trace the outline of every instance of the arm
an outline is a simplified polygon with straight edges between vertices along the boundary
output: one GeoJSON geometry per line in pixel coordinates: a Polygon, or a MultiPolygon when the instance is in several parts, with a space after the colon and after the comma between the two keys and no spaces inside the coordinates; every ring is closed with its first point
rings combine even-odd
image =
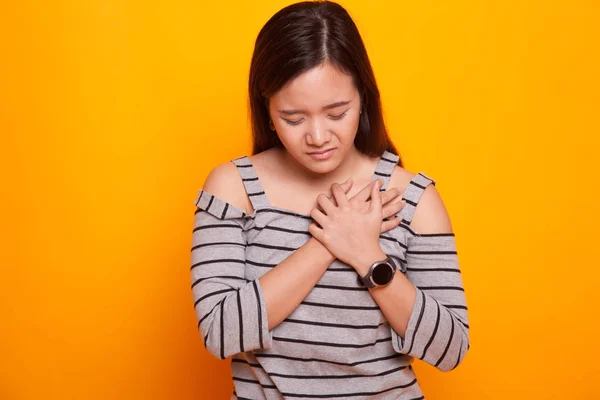
{"type": "Polygon", "coordinates": [[[454,370],[464,358],[470,346],[468,317],[465,294],[457,256],[455,239],[454,235],[430,234],[411,239],[406,255],[407,263],[406,277],[416,286],[415,302],[408,321],[406,330],[402,336],[392,329],[392,343],[397,352],[414,356],[432,365],[445,372],[454,370]]]}
{"type": "Polygon", "coordinates": [[[319,241],[311,237],[308,241],[277,266],[259,278],[263,289],[269,322],[269,329],[273,329],[293,312],[316,284],[330,265],[335,259],[319,241]]]}
{"type": "Polygon", "coordinates": [[[249,282],[245,280],[245,239],[243,233],[244,219],[234,212],[235,208],[242,210],[243,201],[236,195],[234,180],[241,181],[233,164],[225,163],[212,170],[204,185],[204,201],[199,201],[194,224],[191,273],[195,311],[205,346],[214,357],[224,359],[236,353],[260,349],[269,349],[272,345],[272,329],[287,317],[300,303],[315,285],[334,259],[321,243],[312,238],[277,266],[259,278],[249,282]],[[229,212],[222,213],[227,205],[229,212]]]}
{"type": "MultiPolygon", "coordinates": [[[[445,372],[454,369],[464,358],[469,346],[469,329],[465,296],[457,256],[455,239],[447,212],[438,193],[433,185],[429,185],[424,191],[411,225],[421,234],[408,240],[408,248],[406,254],[407,267],[406,274],[396,273],[391,283],[385,287],[369,289],[373,297],[390,323],[392,334],[392,344],[396,352],[418,358],[445,372]]],[[[354,266],[363,276],[372,262],[385,258],[384,252],[376,252],[356,261],[354,266]]]]}

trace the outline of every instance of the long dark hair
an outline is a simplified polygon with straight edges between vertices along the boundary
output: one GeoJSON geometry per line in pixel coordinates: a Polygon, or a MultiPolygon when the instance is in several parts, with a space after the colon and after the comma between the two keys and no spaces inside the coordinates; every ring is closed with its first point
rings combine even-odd
{"type": "MultiPolygon", "coordinates": [[[[253,144],[253,155],[273,147],[284,147],[276,133],[269,128],[268,98],[279,90],[289,81],[302,73],[327,62],[344,72],[351,74],[353,81],[361,96],[362,111],[354,144],[359,151],[370,156],[379,156],[386,150],[399,155],[387,132],[382,113],[380,94],[364,44],[357,28],[347,11],[339,4],[329,1],[303,1],[285,7],[272,16],[259,32],[256,40],[249,73],[249,105],[253,144]]],[[[403,166],[399,158],[398,165],[403,166]]]]}

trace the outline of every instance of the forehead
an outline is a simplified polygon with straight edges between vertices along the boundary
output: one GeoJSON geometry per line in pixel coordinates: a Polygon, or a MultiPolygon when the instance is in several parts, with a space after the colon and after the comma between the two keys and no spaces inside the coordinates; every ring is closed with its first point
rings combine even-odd
{"type": "Polygon", "coordinates": [[[284,106],[304,107],[317,110],[321,107],[339,101],[352,100],[357,92],[351,75],[343,72],[327,63],[307,71],[292,80],[278,92],[272,96],[272,101],[280,106],[284,106]]]}

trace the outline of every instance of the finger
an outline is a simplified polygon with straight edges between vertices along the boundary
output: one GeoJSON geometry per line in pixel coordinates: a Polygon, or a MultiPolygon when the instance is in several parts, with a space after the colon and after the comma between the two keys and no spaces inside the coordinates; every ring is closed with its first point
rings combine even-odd
{"type": "Polygon", "coordinates": [[[383,218],[387,218],[395,215],[396,214],[405,206],[406,202],[403,200],[394,203],[390,203],[383,206],[382,212],[382,216],[383,218]]]}
{"type": "Polygon", "coordinates": [[[332,191],[336,201],[338,207],[347,206],[348,204],[348,200],[342,188],[339,184],[335,183],[332,186],[332,191]]]}
{"type": "Polygon", "coordinates": [[[342,189],[343,189],[345,194],[347,194],[352,186],[353,182],[352,178],[348,178],[348,180],[341,184],[342,189]]]}
{"type": "Polygon", "coordinates": [[[311,223],[308,228],[309,233],[318,240],[321,241],[322,241],[322,239],[323,229],[319,228],[316,223],[311,223]]]}
{"type": "MultiPolygon", "coordinates": [[[[322,207],[319,203],[318,199],[319,195],[318,195],[315,201],[315,207],[320,211],[324,213],[325,213],[325,212],[322,207]]],[[[325,195],[327,198],[331,200],[329,196],[325,195]]]]}
{"type": "Polygon", "coordinates": [[[370,203],[369,212],[373,212],[377,211],[381,212],[381,195],[380,190],[381,184],[379,181],[374,185],[372,186],[371,199],[370,203]]]}
{"type": "MultiPolygon", "coordinates": [[[[341,186],[345,193],[347,194],[350,190],[353,184],[353,182],[352,178],[348,178],[346,181],[341,184],[341,186]]],[[[337,204],[333,195],[326,195],[327,198],[331,200],[333,204],[337,206],[337,204]]],[[[317,206],[323,211],[320,205],[317,206]]]]}
{"type": "Polygon", "coordinates": [[[385,204],[389,202],[395,198],[400,195],[400,190],[397,188],[392,188],[381,192],[382,196],[382,204],[385,204]]]}
{"type": "Polygon", "coordinates": [[[327,219],[327,216],[322,212],[316,208],[313,208],[310,213],[310,215],[313,219],[315,221],[322,227],[323,227],[327,219]]]}
{"type": "Polygon", "coordinates": [[[326,215],[330,215],[334,210],[335,206],[329,197],[322,193],[317,196],[317,202],[319,206],[321,206],[322,209],[326,215]]]}
{"type": "Polygon", "coordinates": [[[402,218],[401,217],[397,217],[395,218],[387,221],[383,221],[381,225],[381,233],[383,233],[391,230],[397,226],[399,225],[402,220],[402,218]]]}

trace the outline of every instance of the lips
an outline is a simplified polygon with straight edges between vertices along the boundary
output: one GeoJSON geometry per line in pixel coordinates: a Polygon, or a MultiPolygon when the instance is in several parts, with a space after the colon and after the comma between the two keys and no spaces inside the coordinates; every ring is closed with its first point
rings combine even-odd
{"type": "Polygon", "coordinates": [[[308,153],[311,154],[321,155],[329,151],[335,149],[333,148],[328,148],[330,149],[326,149],[322,151],[308,153]]]}
{"type": "Polygon", "coordinates": [[[317,152],[307,153],[315,160],[324,161],[330,159],[333,155],[335,152],[336,148],[331,148],[321,152],[317,152]]]}

